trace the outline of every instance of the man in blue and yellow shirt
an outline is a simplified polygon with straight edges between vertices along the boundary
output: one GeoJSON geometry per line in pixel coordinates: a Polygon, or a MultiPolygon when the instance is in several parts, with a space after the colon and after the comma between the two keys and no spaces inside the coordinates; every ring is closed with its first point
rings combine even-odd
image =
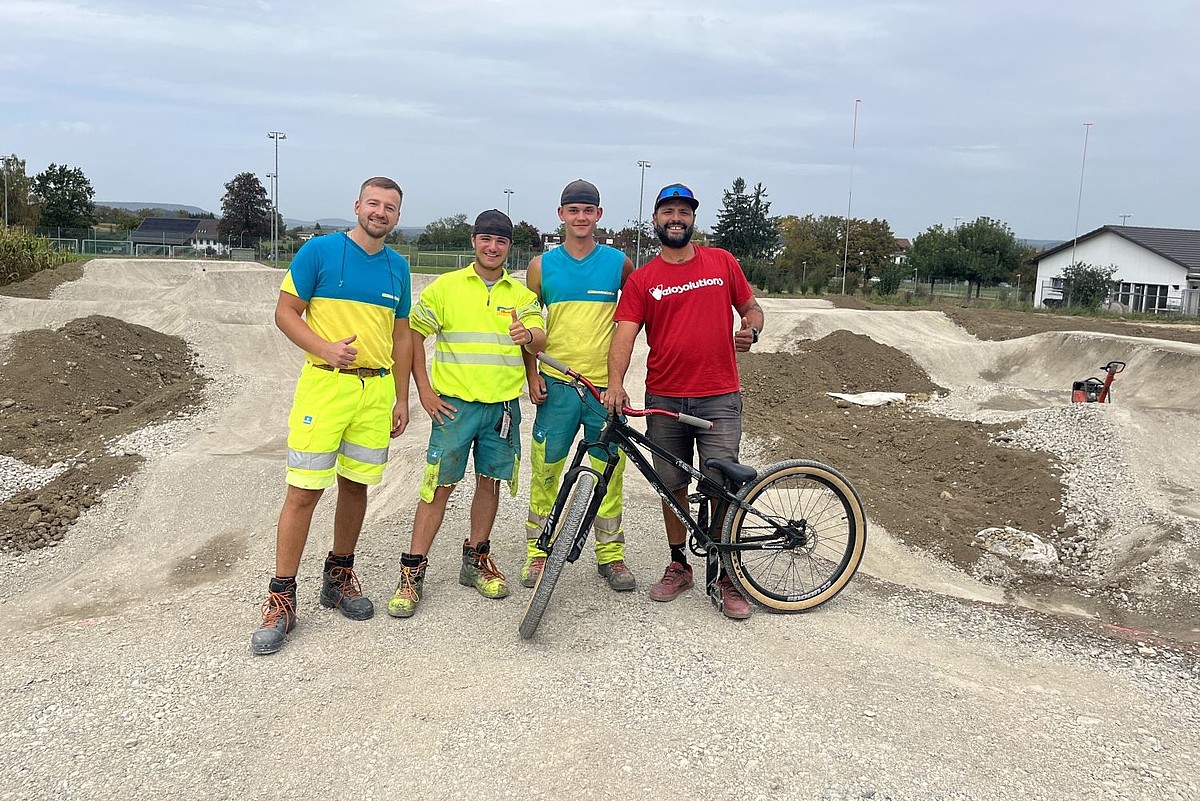
{"type": "MultiPolygon", "coordinates": [[[[564,244],[532,259],[527,270],[526,284],[539,297],[546,310],[547,338],[546,353],[581,373],[598,387],[608,387],[607,356],[614,328],[613,315],[621,286],[634,268],[631,260],[619,250],[595,242],[595,232],[603,213],[598,187],[580,178],[568,184],[561,194],[558,214],[564,225],[564,244]]],[[[597,403],[582,399],[555,369],[542,365],[540,374],[530,358],[530,396],[537,409],[530,450],[532,472],[529,507],[526,524],[527,552],[520,579],[523,586],[534,587],[547,555],[535,544],[556,499],[561,475],[581,425],[588,440],[597,440],[606,418],[606,410],[597,403]]],[[[622,493],[625,456],[622,452],[593,525],[598,572],[615,591],[633,591],[637,581],[625,563],[622,517],[622,493]]],[[[607,456],[601,452],[590,454],[593,467],[602,472],[607,456]]]]}
{"type": "Polygon", "coordinates": [[[475,221],[472,239],[476,260],[468,267],[440,276],[424,290],[412,312],[413,374],[422,406],[433,421],[409,552],[402,553],[400,580],[387,612],[394,617],[412,617],[421,599],[428,552],[441,525],[449,496],[465,474],[467,454],[473,453],[476,482],[471,508],[469,537],[464,541],[459,583],[476,588],[485,598],[502,598],[508,596],[507,582],[490,555],[490,535],[498,508],[500,480],[508,481],[512,495],[516,494],[520,452],[519,397],[526,376],[521,349],[534,354],[545,346],[544,325],[536,295],[509,275],[504,266],[512,240],[513,226],[508,216],[497,210],[483,211],[475,221]],[[424,341],[435,334],[432,380],[426,369],[424,341]]]}
{"type": "Polygon", "coordinates": [[[276,326],[307,354],[289,416],[287,492],[277,527],[275,575],[271,581],[260,628],[252,634],[251,647],[254,654],[271,654],[283,647],[286,634],[296,626],[296,577],[315,508],[325,489],[336,483],[338,490],[332,549],[326,557],[320,603],[354,620],[366,620],[375,613],[371,601],[363,595],[352,564],[366,509],[368,485],[380,483],[387,460],[389,440],[407,427],[412,340],[408,323],[411,301],[409,266],[404,258],[383,243],[398,221],[403,192],[393,180],[379,176],[365,181],[355,204],[356,226],[348,232],[313,238],[298,251],[283,280],[275,312],[276,326]]]}

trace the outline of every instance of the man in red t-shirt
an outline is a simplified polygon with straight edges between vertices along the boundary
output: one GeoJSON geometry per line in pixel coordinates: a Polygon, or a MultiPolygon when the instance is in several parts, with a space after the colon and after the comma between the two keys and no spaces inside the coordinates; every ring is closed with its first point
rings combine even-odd
{"type": "MultiPolygon", "coordinates": [[[[662,247],[660,255],[632,273],[625,283],[614,317],[616,326],[608,357],[609,386],[603,396],[606,406],[615,411],[629,400],[623,385],[638,332],[644,325],[649,347],[645,406],[685,413],[715,422],[713,430],[704,431],[662,416],[647,417],[648,438],[686,462],[693,463],[694,445],[701,466],[709,457],[737,461],[741,432],[742,403],[735,351],[748,351],[763,329],[764,316],[738,262],[728,251],[691,244],[698,202],[691,190],[679,183],[661,189],[654,206],[653,223],[662,247]],[[732,309],[736,309],[740,323],[736,330],[732,309]]],[[[686,528],[664,501],[663,512],[671,559],[662,579],[650,589],[651,599],[668,602],[693,586],[693,571],[686,558],[686,528]]],[[[723,614],[739,620],[750,616],[750,606],[723,572],[718,580],[723,614]]],[[[654,466],[681,505],[686,508],[690,474],[655,456],[654,466]]],[[[717,472],[704,469],[705,474],[720,482],[717,472]]]]}

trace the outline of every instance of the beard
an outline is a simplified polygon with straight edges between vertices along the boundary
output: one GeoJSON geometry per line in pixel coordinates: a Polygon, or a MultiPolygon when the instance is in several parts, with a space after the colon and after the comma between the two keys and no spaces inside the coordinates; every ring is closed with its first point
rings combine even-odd
{"type": "Polygon", "coordinates": [[[662,246],[670,248],[683,248],[689,243],[695,230],[694,225],[685,226],[683,233],[669,231],[666,226],[654,225],[654,231],[662,246]]]}
{"type": "Polygon", "coordinates": [[[387,222],[382,220],[373,220],[369,217],[363,217],[359,219],[359,226],[371,237],[377,239],[381,239],[387,236],[390,232],[387,222]]]}

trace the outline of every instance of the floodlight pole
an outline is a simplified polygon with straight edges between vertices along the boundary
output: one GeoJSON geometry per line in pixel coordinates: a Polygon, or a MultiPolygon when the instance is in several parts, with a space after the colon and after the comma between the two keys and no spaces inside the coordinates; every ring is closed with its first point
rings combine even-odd
{"type": "Polygon", "coordinates": [[[644,184],[645,170],[652,167],[650,162],[644,160],[640,160],[636,162],[641,172],[641,178],[639,196],[639,208],[636,253],[634,264],[635,268],[641,266],[640,261],[642,231],[643,227],[643,216],[644,184]]]}
{"type": "Polygon", "coordinates": [[[266,135],[274,141],[275,163],[272,210],[272,247],[275,259],[275,266],[278,267],[279,258],[278,247],[278,166],[279,141],[288,139],[286,133],[278,131],[271,131],[266,135]]]}
{"type": "Polygon", "coordinates": [[[1090,128],[1094,123],[1084,123],[1085,131],[1079,188],[1077,203],[1077,209],[1075,225],[1075,231],[1072,243],[1071,258],[1070,264],[1075,265],[1075,260],[1082,198],[1084,182],[1084,174],[1086,166],[1086,158],[1090,128]]]}
{"type": "Polygon", "coordinates": [[[515,190],[509,189],[504,189],[503,192],[506,196],[506,216],[511,216],[510,211],[510,207],[511,195],[515,193],[515,190]]]}
{"type": "Polygon", "coordinates": [[[856,136],[858,109],[862,99],[855,99],[852,133],[852,149],[850,165],[850,175],[846,221],[844,236],[845,236],[843,265],[842,295],[846,292],[851,212],[854,169],[854,158],[856,146],[856,136]]]}
{"type": "Polygon", "coordinates": [[[4,226],[6,230],[9,226],[9,188],[8,183],[9,161],[8,156],[3,156],[3,162],[4,208],[4,226]]]}

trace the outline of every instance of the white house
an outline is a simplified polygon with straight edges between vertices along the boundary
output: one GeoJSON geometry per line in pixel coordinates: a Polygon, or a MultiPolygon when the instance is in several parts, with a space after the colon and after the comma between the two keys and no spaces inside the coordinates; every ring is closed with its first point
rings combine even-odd
{"type": "Polygon", "coordinates": [[[1062,271],[1073,261],[1100,267],[1115,266],[1112,291],[1109,300],[1131,311],[1200,313],[1200,230],[1107,225],[1040,253],[1033,261],[1038,266],[1034,305],[1057,305],[1063,301],[1062,271]]]}

